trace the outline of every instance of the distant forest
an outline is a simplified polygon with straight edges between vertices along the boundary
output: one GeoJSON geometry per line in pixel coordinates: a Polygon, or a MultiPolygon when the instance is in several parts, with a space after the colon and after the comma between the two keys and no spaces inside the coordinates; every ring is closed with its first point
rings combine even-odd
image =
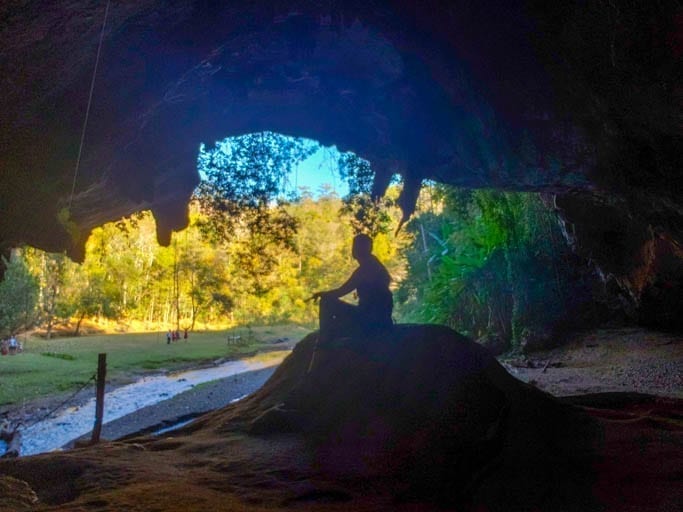
{"type": "Polygon", "coordinates": [[[590,302],[589,284],[577,271],[556,215],[537,194],[458,189],[434,183],[424,183],[414,217],[396,234],[401,212],[395,204],[402,184],[394,184],[378,204],[370,200],[368,193],[372,174],[368,163],[349,153],[339,156],[340,174],[351,183],[349,196],[341,198],[328,189],[315,196],[305,189],[283,195],[281,182],[294,165],[312,152],[307,142],[266,133],[227,140],[211,149],[201,148],[199,166],[203,179],[190,206],[190,225],[184,231],[174,234],[170,246],[161,248],[156,241],[154,219],[147,211],[95,229],[87,243],[85,262],[79,266],[61,254],[50,254],[28,247],[15,250],[0,288],[0,337],[39,326],[49,337],[57,325],[66,325],[76,335],[83,320],[107,320],[141,329],[198,329],[291,322],[315,326],[317,306],[307,299],[316,291],[339,285],[356,266],[349,253],[353,235],[363,230],[374,238],[374,253],[392,272],[396,321],[446,324],[474,338],[491,335],[514,347],[530,336],[548,336],[572,314],[590,302]]]}

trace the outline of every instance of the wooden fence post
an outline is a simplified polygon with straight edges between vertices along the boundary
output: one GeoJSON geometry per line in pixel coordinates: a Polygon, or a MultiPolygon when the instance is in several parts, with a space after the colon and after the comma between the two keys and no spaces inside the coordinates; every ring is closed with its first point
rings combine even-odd
{"type": "Polygon", "coordinates": [[[98,356],[98,362],[96,392],[96,398],[95,421],[92,433],[91,442],[93,444],[98,443],[100,440],[103,418],[106,374],[106,353],[100,353],[98,356]]]}
{"type": "Polygon", "coordinates": [[[20,453],[21,443],[21,432],[17,429],[11,430],[3,428],[0,431],[0,439],[7,443],[7,447],[4,454],[0,454],[0,458],[11,458],[18,457],[20,453]]]}

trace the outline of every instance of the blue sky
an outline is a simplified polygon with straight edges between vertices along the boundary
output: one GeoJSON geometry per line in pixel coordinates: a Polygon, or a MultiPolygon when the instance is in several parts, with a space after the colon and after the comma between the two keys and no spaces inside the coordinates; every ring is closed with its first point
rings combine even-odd
{"type": "Polygon", "coordinates": [[[336,147],[321,147],[315,153],[298,165],[296,169],[289,178],[289,185],[294,188],[302,187],[308,187],[313,195],[317,196],[323,184],[329,184],[332,188],[340,197],[348,194],[348,186],[339,176],[337,165],[339,153],[336,147]]]}

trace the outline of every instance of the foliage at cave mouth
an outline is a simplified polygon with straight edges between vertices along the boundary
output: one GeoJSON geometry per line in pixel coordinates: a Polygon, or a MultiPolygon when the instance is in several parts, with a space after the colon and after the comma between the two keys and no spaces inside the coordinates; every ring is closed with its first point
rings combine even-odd
{"type": "Polygon", "coordinates": [[[349,194],[342,199],[330,190],[315,198],[308,190],[294,190],[287,185],[294,168],[319,148],[316,142],[265,132],[226,139],[209,148],[201,146],[197,164],[203,178],[192,203],[189,228],[175,235],[169,248],[159,247],[154,240],[154,224],[150,214],[138,214],[95,230],[88,243],[86,261],[81,268],[59,254],[51,255],[27,248],[16,253],[0,292],[8,296],[17,296],[9,287],[25,286],[27,301],[12,314],[15,323],[2,326],[5,333],[42,323],[49,334],[54,324],[74,317],[77,331],[82,319],[95,317],[194,328],[198,321],[206,325],[286,322],[315,324],[315,306],[305,300],[312,291],[339,284],[353,267],[348,254],[352,235],[364,231],[375,239],[375,251],[393,274],[397,321],[443,323],[475,338],[495,338],[507,348],[547,345],[559,331],[572,330],[571,321],[597,322],[597,277],[570,252],[555,214],[537,194],[458,189],[429,182],[423,185],[413,218],[403,229],[399,229],[404,217],[399,205],[403,184],[394,182],[380,200],[372,199],[373,172],[368,162],[351,153],[337,154],[337,173],[349,184],[349,194]]]}

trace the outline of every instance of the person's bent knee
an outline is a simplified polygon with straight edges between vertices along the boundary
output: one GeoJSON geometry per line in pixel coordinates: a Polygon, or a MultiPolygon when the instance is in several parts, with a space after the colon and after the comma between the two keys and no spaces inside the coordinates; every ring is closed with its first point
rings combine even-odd
{"type": "Polygon", "coordinates": [[[320,304],[321,306],[326,305],[328,305],[338,301],[338,299],[334,297],[327,295],[323,294],[320,298],[320,304]]]}
{"type": "Polygon", "coordinates": [[[336,310],[338,304],[342,302],[341,300],[335,297],[329,296],[325,296],[323,295],[320,300],[319,306],[321,311],[325,311],[336,310]]]}

